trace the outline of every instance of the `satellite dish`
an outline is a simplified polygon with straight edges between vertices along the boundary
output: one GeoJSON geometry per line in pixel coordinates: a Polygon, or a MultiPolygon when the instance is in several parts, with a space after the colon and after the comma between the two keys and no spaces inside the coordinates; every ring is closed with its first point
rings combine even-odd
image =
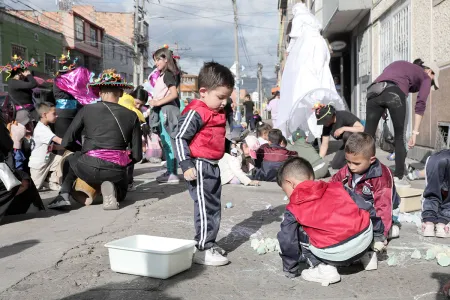
{"type": "Polygon", "coordinates": [[[335,91],[324,88],[318,88],[310,91],[294,103],[287,122],[287,133],[290,137],[295,130],[300,129],[308,134],[312,134],[316,138],[321,137],[323,126],[317,124],[315,113],[313,108],[315,104],[320,103],[325,105],[332,104],[336,110],[348,110],[347,106],[340,96],[335,91]]]}

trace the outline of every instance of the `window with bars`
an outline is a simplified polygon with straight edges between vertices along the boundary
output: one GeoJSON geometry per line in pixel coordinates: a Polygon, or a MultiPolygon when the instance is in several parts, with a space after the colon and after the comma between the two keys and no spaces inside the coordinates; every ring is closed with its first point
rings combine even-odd
{"type": "Polygon", "coordinates": [[[76,40],[83,41],[84,41],[84,23],[82,19],[78,17],[76,17],[74,18],[75,26],[75,36],[76,40]]]}
{"type": "Polygon", "coordinates": [[[45,58],[44,63],[45,73],[49,75],[52,75],[56,73],[56,56],[49,54],[45,53],[45,58]]]}
{"type": "Polygon", "coordinates": [[[96,47],[98,47],[97,34],[97,29],[92,27],[90,29],[90,42],[91,46],[96,47]]]}
{"type": "Polygon", "coordinates": [[[17,55],[18,56],[25,60],[26,58],[26,52],[27,48],[25,47],[14,44],[12,44],[11,47],[11,56],[17,55]]]}

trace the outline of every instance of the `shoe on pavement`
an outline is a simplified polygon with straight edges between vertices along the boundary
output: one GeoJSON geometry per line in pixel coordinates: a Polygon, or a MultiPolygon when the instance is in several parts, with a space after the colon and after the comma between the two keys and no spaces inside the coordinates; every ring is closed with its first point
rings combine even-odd
{"type": "Polygon", "coordinates": [[[229,260],[213,248],[212,248],[202,251],[198,250],[195,252],[193,260],[196,264],[212,266],[221,266],[225,265],[229,263],[229,260]]]}
{"type": "Polygon", "coordinates": [[[161,183],[178,184],[180,181],[179,177],[177,175],[171,174],[167,172],[157,177],[156,180],[157,182],[161,183]]]}
{"type": "Polygon", "coordinates": [[[101,184],[101,190],[103,198],[103,209],[106,210],[118,210],[119,208],[119,204],[117,200],[117,197],[115,187],[113,183],[111,182],[106,181],[101,184]]]}
{"type": "Polygon", "coordinates": [[[392,225],[391,229],[389,231],[388,235],[388,239],[398,238],[399,237],[400,229],[398,225],[392,225]]]}
{"type": "Polygon", "coordinates": [[[71,206],[71,205],[70,201],[65,199],[60,195],[58,195],[53,201],[48,204],[48,208],[51,209],[56,209],[67,208],[71,206]]]}
{"type": "Polygon", "coordinates": [[[378,260],[376,252],[371,251],[367,251],[364,255],[360,260],[363,266],[366,271],[375,270],[377,270],[378,262],[378,260]]]}
{"type": "Polygon", "coordinates": [[[136,186],[134,185],[134,181],[133,183],[128,184],[128,192],[133,192],[137,190],[136,186]]]}
{"type": "Polygon", "coordinates": [[[450,223],[446,225],[441,223],[437,223],[439,224],[436,224],[436,231],[435,236],[441,238],[449,238],[450,236],[450,223]]]}
{"type": "Polygon", "coordinates": [[[435,237],[435,224],[431,223],[422,223],[422,233],[424,237],[435,237]]]}
{"type": "Polygon", "coordinates": [[[397,177],[394,177],[394,182],[396,187],[399,188],[410,188],[411,186],[411,184],[407,181],[405,176],[401,179],[397,177]]]}
{"type": "Polygon", "coordinates": [[[49,189],[53,191],[60,191],[61,187],[59,184],[52,182],[50,182],[49,185],[49,189]]]}
{"type": "Polygon", "coordinates": [[[303,279],[307,281],[320,283],[324,286],[328,286],[330,284],[339,282],[341,279],[336,267],[329,265],[323,264],[319,264],[318,266],[308,269],[302,271],[301,276],[303,279]]]}

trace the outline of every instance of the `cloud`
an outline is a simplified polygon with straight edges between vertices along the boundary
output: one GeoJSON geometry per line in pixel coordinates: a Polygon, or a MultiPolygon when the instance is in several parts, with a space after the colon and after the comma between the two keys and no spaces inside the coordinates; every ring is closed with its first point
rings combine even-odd
{"type": "MultiPolygon", "coordinates": [[[[232,0],[151,0],[145,2],[147,13],[147,22],[149,22],[150,50],[153,51],[167,43],[174,50],[178,44],[181,65],[184,70],[190,73],[197,74],[204,61],[214,60],[230,67],[235,61],[234,20],[232,0]]],[[[250,77],[256,77],[257,63],[263,64],[263,76],[270,78],[275,77],[274,69],[277,59],[278,28],[279,24],[277,6],[279,0],[237,0],[240,28],[239,50],[240,62],[245,68],[244,74],[250,77]]],[[[94,5],[99,11],[111,11],[132,12],[134,8],[134,0],[75,0],[73,5],[94,5]]],[[[20,0],[40,10],[57,10],[55,1],[47,0],[20,0]]],[[[24,9],[19,2],[19,8],[24,9]]]]}

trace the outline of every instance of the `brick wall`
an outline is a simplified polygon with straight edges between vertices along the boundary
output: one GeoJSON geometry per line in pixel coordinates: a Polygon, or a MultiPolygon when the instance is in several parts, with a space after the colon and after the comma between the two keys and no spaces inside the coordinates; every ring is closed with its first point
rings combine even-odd
{"type": "Polygon", "coordinates": [[[96,12],[96,23],[105,29],[105,33],[127,44],[132,45],[134,38],[134,13],[101,12],[96,12]]]}

